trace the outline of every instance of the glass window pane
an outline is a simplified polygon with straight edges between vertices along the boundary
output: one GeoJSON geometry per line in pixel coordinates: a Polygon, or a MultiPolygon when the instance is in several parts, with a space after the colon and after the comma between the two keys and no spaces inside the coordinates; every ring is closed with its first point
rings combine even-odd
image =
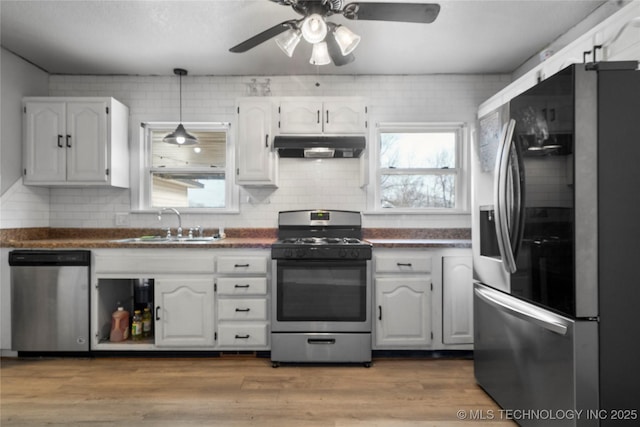
{"type": "Polygon", "coordinates": [[[384,208],[455,208],[455,186],[456,184],[455,175],[445,174],[439,175],[381,175],[381,194],[380,205],[384,208]]]}
{"type": "Polygon", "coordinates": [[[380,133],[380,168],[456,168],[456,132],[397,133],[380,133]]]}
{"type": "Polygon", "coordinates": [[[163,142],[162,138],[175,129],[159,130],[152,130],[152,167],[182,168],[189,167],[212,167],[224,169],[226,164],[226,132],[222,131],[192,131],[186,126],[188,132],[197,137],[199,141],[197,145],[186,146],[174,145],[163,142]]]}
{"type": "Polygon", "coordinates": [[[224,174],[183,174],[161,173],[152,173],[152,186],[151,193],[152,207],[190,207],[213,208],[221,208],[225,207],[225,181],[224,174]]]}

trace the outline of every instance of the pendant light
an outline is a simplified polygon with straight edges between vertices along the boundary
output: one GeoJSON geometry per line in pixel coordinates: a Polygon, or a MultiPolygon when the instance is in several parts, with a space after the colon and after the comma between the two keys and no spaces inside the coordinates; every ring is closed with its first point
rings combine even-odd
{"type": "Polygon", "coordinates": [[[171,144],[180,145],[194,145],[198,143],[197,138],[186,131],[182,123],[182,76],[187,75],[187,70],[178,68],[173,70],[175,74],[179,76],[180,98],[180,122],[178,126],[175,131],[167,135],[163,138],[163,142],[171,144]]]}

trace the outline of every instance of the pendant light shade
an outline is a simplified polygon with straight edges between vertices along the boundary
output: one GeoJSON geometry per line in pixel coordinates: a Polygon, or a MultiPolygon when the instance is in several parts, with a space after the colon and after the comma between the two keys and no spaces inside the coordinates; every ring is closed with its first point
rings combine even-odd
{"type": "Polygon", "coordinates": [[[173,133],[166,135],[163,139],[163,141],[170,144],[183,145],[193,145],[199,143],[196,137],[188,133],[181,122],[173,133]]]}
{"type": "Polygon", "coordinates": [[[196,137],[188,133],[182,124],[182,76],[187,75],[187,70],[176,68],[173,73],[179,76],[180,97],[179,95],[180,103],[180,123],[174,132],[167,135],[163,138],[163,142],[176,145],[194,145],[198,143],[198,141],[196,137]]]}

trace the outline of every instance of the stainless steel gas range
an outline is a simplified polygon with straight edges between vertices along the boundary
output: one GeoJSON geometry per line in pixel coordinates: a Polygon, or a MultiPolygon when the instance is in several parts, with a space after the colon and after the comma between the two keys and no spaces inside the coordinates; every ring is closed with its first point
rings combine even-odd
{"type": "Polygon", "coordinates": [[[362,240],[361,216],[360,212],[322,210],[280,211],[278,223],[278,239],[272,246],[273,265],[271,355],[273,366],[278,366],[280,362],[353,363],[362,363],[369,367],[371,360],[371,269],[372,245],[362,240]]]}

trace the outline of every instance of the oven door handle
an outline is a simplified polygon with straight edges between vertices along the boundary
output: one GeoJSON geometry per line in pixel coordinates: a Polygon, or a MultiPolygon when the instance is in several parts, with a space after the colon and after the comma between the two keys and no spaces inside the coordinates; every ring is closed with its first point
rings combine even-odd
{"type": "Polygon", "coordinates": [[[326,338],[310,338],[307,340],[308,344],[319,345],[332,345],[336,343],[336,339],[326,338]]]}

